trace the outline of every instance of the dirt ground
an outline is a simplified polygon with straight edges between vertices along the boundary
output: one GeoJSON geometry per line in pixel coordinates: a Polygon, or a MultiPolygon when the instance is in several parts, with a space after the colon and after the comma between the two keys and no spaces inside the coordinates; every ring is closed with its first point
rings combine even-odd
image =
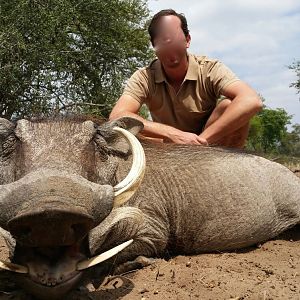
{"type": "MultiPolygon", "coordinates": [[[[78,299],[111,300],[117,299],[129,300],[141,300],[152,299],[157,300],[172,299],[177,300],[194,299],[213,300],[217,299],[232,300],[252,299],[254,300],[287,299],[300,300],[300,224],[275,239],[260,245],[240,251],[197,255],[193,256],[177,256],[167,261],[160,259],[152,266],[121,276],[108,278],[97,290],[90,288],[90,292],[84,292],[74,298],[78,299]]],[[[7,300],[24,298],[0,291],[0,299],[7,300]]],[[[4,243],[0,241],[0,259],[5,259],[8,254],[4,243]]]]}
{"type": "Polygon", "coordinates": [[[246,299],[289,299],[300,300],[300,225],[276,239],[242,251],[229,253],[205,254],[194,256],[179,256],[167,261],[159,259],[155,265],[122,277],[113,279],[106,285],[102,286],[100,291],[92,293],[94,299],[122,299],[126,300],[133,299],[204,299],[233,299],[237,300],[246,299]]]}

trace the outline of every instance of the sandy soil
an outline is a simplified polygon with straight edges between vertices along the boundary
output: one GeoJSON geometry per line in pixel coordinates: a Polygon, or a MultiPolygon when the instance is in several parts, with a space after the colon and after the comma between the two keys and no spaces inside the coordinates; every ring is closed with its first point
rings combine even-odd
{"type": "MultiPolygon", "coordinates": [[[[195,299],[211,300],[215,299],[234,300],[251,299],[256,300],[287,299],[300,300],[300,224],[275,239],[260,245],[240,251],[199,255],[195,256],[177,256],[168,261],[159,259],[155,264],[144,269],[121,276],[108,278],[96,291],[90,288],[91,292],[83,292],[73,298],[79,299],[110,300],[116,299],[135,300],[155,299],[159,300],[168,299],[188,300],[195,299]]],[[[25,299],[19,295],[15,296],[11,293],[4,292],[0,290],[0,299],[25,299]]],[[[0,240],[0,259],[5,259],[8,254],[4,242],[0,240]]],[[[4,285],[3,278],[0,286],[4,285]]]]}
{"type": "Polygon", "coordinates": [[[300,300],[300,225],[287,234],[275,240],[269,241],[262,245],[241,251],[232,253],[206,254],[191,257],[179,256],[168,261],[158,260],[155,266],[148,267],[135,273],[126,275],[122,278],[116,278],[103,287],[101,291],[93,293],[95,299],[193,299],[289,299],[300,300]],[[122,280],[124,284],[123,288],[114,288],[122,285],[122,280]],[[111,288],[105,291],[104,288],[111,288]]]}

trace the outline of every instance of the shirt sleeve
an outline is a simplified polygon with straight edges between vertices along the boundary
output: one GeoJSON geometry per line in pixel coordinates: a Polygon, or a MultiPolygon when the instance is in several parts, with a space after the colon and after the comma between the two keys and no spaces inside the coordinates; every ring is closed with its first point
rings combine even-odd
{"type": "Polygon", "coordinates": [[[209,87],[209,88],[217,98],[221,96],[222,90],[223,89],[230,84],[236,81],[240,80],[230,69],[221,62],[219,61],[215,61],[208,67],[207,74],[207,83],[209,87]]]}
{"type": "Polygon", "coordinates": [[[128,95],[135,99],[137,101],[142,104],[145,103],[149,96],[149,79],[145,70],[141,68],[141,70],[136,71],[129,79],[126,84],[123,93],[123,95],[128,95]]]}

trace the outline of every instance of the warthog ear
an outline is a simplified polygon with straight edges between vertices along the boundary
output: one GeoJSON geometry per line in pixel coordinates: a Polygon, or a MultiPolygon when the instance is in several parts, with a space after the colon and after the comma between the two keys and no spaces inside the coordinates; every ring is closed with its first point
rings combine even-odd
{"type": "Polygon", "coordinates": [[[14,163],[11,159],[13,153],[15,149],[16,143],[16,138],[14,130],[15,130],[15,124],[3,118],[0,118],[0,185],[6,182],[10,182],[14,177],[14,168],[15,170],[14,163]]]}
{"type": "Polygon", "coordinates": [[[117,119],[108,123],[111,127],[112,128],[116,126],[119,127],[123,128],[127,130],[136,136],[143,128],[144,127],[142,122],[134,118],[128,117],[123,117],[118,119],[117,119]]]}
{"type": "MultiPolygon", "coordinates": [[[[129,117],[124,117],[108,122],[98,127],[98,132],[101,137],[105,140],[106,145],[103,145],[116,154],[118,153],[120,154],[127,155],[130,149],[128,142],[123,137],[113,130],[114,127],[120,127],[125,129],[132,133],[132,134],[137,135],[143,128],[143,123],[136,119],[129,117]]],[[[99,142],[102,144],[104,143],[99,142]]]]}
{"type": "Polygon", "coordinates": [[[6,119],[2,118],[0,118],[0,139],[3,138],[4,138],[8,135],[14,130],[15,126],[13,123],[6,119]]]}

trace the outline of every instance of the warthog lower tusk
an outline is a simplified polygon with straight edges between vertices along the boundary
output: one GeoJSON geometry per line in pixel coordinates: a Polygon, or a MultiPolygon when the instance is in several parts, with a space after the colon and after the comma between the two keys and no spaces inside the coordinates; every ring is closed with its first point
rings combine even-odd
{"type": "Polygon", "coordinates": [[[77,264],[77,271],[80,271],[86,269],[102,262],[110,258],[118,253],[128,246],[134,241],[131,239],[101,254],[89,259],[82,261],[77,264]]]}
{"type": "MultiPolygon", "coordinates": [[[[76,267],[76,270],[79,271],[86,269],[102,262],[110,258],[118,253],[124,249],[128,246],[133,242],[133,238],[101,254],[89,259],[79,262],[76,267]]],[[[16,264],[10,262],[2,261],[0,259],[0,269],[6,270],[18,273],[26,274],[30,272],[29,271],[27,267],[16,264]]]]}
{"type": "Polygon", "coordinates": [[[9,262],[3,261],[0,260],[0,269],[6,270],[18,273],[27,274],[29,272],[27,267],[20,265],[9,262]]]}
{"type": "Polygon", "coordinates": [[[131,198],[138,188],[143,178],[146,166],[145,157],[144,151],[142,146],[138,140],[133,134],[126,130],[118,127],[114,127],[113,130],[118,132],[122,134],[126,139],[131,147],[133,158],[132,165],[131,169],[126,177],[119,183],[114,187],[114,192],[115,196],[114,203],[114,207],[118,207],[126,202],[131,198]]]}

